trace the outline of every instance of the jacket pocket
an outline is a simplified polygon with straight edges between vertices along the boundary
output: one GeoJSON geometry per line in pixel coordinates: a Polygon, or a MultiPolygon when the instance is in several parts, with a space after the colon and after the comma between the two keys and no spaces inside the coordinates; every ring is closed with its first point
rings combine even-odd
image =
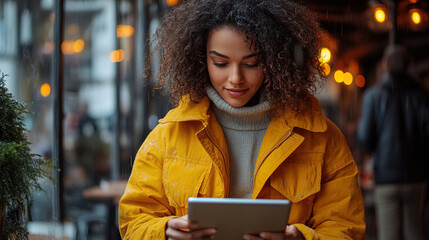
{"type": "Polygon", "coordinates": [[[163,167],[163,174],[162,179],[165,193],[171,206],[175,207],[176,209],[181,208],[187,208],[187,199],[190,197],[197,197],[200,189],[209,173],[211,167],[211,163],[203,162],[200,160],[195,160],[174,158],[172,159],[165,159],[163,167]]]}
{"type": "Polygon", "coordinates": [[[321,181],[321,174],[323,158],[323,153],[298,153],[292,155],[281,164],[271,176],[270,181],[271,186],[285,197],[294,203],[299,202],[320,191],[321,181]]]}

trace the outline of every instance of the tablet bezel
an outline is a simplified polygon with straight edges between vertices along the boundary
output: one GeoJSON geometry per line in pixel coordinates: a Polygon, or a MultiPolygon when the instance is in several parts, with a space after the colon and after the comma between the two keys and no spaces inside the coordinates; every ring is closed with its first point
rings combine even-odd
{"type": "Polygon", "coordinates": [[[288,221],[291,204],[290,200],[266,199],[252,199],[230,198],[188,198],[188,217],[191,222],[197,223],[197,229],[206,228],[216,228],[217,232],[214,239],[241,239],[245,233],[254,234],[258,234],[263,231],[272,232],[284,232],[288,221]]]}

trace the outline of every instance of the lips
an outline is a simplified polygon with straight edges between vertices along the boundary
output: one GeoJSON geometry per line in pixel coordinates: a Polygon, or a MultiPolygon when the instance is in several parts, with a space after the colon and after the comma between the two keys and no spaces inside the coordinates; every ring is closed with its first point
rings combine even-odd
{"type": "Polygon", "coordinates": [[[225,89],[230,96],[233,97],[240,97],[247,93],[247,91],[250,89],[225,89]]]}

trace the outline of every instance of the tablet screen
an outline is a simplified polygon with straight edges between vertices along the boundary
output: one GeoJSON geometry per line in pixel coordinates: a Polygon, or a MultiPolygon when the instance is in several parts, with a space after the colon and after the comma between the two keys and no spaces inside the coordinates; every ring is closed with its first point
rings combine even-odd
{"type": "Polygon", "coordinates": [[[243,199],[233,198],[229,199],[217,198],[188,198],[188,216],[190,221],[197,223],[197,228],[205,228],[212,227],[218,229],[214,239],[232,240],[241,239],[245,233],[258,234],[261,232],[284,232],[288,219],[291,205],[290,201],[286,200],[256,199],[243,199]]]}

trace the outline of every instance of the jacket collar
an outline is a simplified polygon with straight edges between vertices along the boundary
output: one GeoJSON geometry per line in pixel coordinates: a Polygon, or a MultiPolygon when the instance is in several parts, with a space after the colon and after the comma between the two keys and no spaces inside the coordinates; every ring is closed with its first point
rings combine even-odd
{"type": "Polygon", "coordinates": [[[191,121],[200,121],[206,126],[208,123],[209,117],[208,112],[210,105],[210,100],[206,95],[200,102],[196,103],[192,102],[189,95],[185,95],[180,101],[177,107],[169,111],[165,117],[159,120],[160,123],[174,122],[191,121]]]}
{"type": "Polygon", "coordinates": [[[308,104],[303,106],[302,111],[298,112],[290,110],[285,112],[283,116],[286,123],[290,128],[299,128],[314,132],[325,132],[327,129],[327,124],[326,120],[319,103],[317,99],[313,96],[311,96],[308,104]]]}
{"type": "MultiPolygon", "coordinates": [[[[304,106],[303,111],[298,112],[292,111],[288,111],[279,117],[278,121],[283,122],[290,128],[299,128],[314,132],[324,132],[327,128],[327,123],[318,101],[315,97],[312,96],[308,105],[304,106]]],[[[193,103],[188,95],[185,95],[181,100],[178,107],[173,109],[163,118],[159,120],[160,123],[190,121],[198,121],[202,122],[204,126],[207,126],[209,121],[210,115],[209,116],[210,100],[206,95],[199,103],[193,103]]]]}

